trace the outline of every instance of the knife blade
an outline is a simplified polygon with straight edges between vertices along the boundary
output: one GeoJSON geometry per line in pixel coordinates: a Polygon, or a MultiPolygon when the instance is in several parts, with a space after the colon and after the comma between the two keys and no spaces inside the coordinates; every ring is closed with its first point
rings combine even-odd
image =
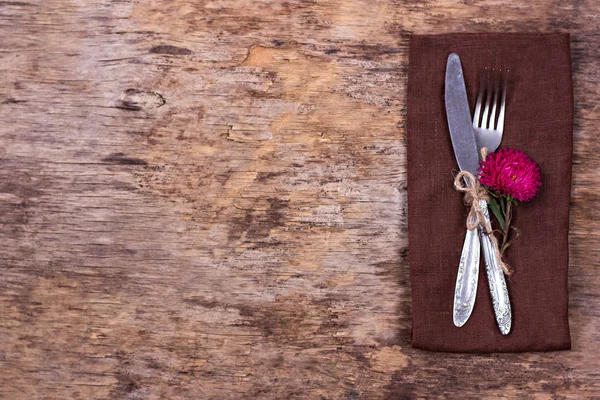
{"type": "MultiPolygon", "coordinates": [[[[459,56],[455,53],[451,53],[447,60],[445,83],[445,102],[448,125],[455,155],[459,168],[463,171],[467,171],[476,176],[479,168],[479,159],[467,97],[462,68],[459,56]]],[[[479,275],[480,253],[480,241],[477,230],[467,230],[459,265],[455,288],[453,310],[453,321],[456,327],[461,327],[466,323],[472,313],[475,302],[479,275]]]]}
{"type": "Polygon", "coordinates": [[[455,52],[448,56],[446,71],[445,82],[445,100],[448,123],[455,156],[459,166],[462,171],[467,171],[476,176],[479,168],[479,155],[472,125],[470,110],[468,103],[461,62],[459,57],[455,52]]]}

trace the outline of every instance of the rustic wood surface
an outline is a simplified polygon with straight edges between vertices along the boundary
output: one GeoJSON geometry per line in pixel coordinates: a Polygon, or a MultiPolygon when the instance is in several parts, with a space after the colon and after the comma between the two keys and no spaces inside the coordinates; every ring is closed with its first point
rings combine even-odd
{"type": "Polygon", "coordinates": [[[600,3],[592,0],[407,1],[257,0],[21,0],[0,2],[0,302],[0,398],[7,399],[367,399],[467,398],[570,399],[600,398],[600,235],[600,138],[598,134],[600,78],[600,3]],[[410,290],[408,281],[404,128],[408,34],[454,31],[571,32],[576,109],[571,222],[570,305],[573,351],[544,354],[451,355],[421,352],[410,347],[410,290]]]}

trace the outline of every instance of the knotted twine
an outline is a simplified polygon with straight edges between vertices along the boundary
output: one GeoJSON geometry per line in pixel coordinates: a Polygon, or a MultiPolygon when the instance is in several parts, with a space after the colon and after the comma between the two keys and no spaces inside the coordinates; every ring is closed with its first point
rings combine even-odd
{"type": "MultiPolygon", "coordinates": [[[[489,196],[486,189],[480,184],[478,179],[474,175],[467,171],[460,171],[455,177],[454,186],[457,191],[464,193],[464,201],[466,205],[470,207],[466,223],[467,229],[472,231],[480,226],[484,229],[484,233],[489,237],[492,243],[499,266],[506,275],[511,275],[512,271],[507,264],[503,262],[499,247],[498,241],[493,232],[490,225],[484,216],[483,211],[480,205],[480,201],[488,202],[489,196]]],[[[482,158],[484,162],[487,155],[487,150],[485,147],[481,149],[482,158]]]]}

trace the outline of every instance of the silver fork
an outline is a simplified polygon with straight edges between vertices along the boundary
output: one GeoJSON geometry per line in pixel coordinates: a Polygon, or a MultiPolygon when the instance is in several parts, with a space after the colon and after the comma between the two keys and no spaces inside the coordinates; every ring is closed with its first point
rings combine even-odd
{"type": "MultiPolygon", "coordinates": [[[[508,78],[508,69],[504,75],[501,70],[495,71],[484,70],[481,81],[473,118],[473,127],[479,152],[484,147],[491,152],[495,151],[499,146],[502,139],[506,104],[506,94],[508,78]],[[497,100],[501,91],[501,103],[497,100]],[[499,88],[503,79],[502,91],[499,88]],[[483,104],[484,95],[486,97],[485,104],[483,104]]],[[[496,320],[500,331],[504,336],[510,332],[512,316],[508,292],[503,272],[498,263],[492,241],[480,225],[479,232],[484,255],[487,276],[496,320]]],[[[491,226],[487,204],[483,200],[480,204],[487,224],[491,226]]]]}
{"type": "Polygon", "coordinates": [[[500,92],[500,85],[502,78],[502,69],[496,73],[493,69],[491,73],[486,69],[482,75],[473,120],[473,126],[478,149],[485,147],[491,152],[495,151],[501,143],[504,125],[506,96],[506,92],[508,77],[508,70],[504,75],[504,83],[501,91],[502,96],[500,105],[498,107],[498,99],[500,92]],[[486,101],[482,112],[482,104],[484,96],[486,96],[486,101]],[[496,114],[499,115],[496,121],[496,114]]]}

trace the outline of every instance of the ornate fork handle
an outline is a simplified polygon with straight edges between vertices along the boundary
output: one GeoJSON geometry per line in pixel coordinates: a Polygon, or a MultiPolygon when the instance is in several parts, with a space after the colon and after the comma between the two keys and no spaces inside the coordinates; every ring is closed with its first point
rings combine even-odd
{"type": "MultiPolygon", "coordinates": [[[[496,320],[500,331],[503,335],[507,335],[511,331],[512,315],[508,292],[504,274],[498,263],[492,241],[481,226],[478,228],[483,250],[487,276],[496,320]]],[[[483,199],[480,203],[487,225],[491,226],[487,204],[483,199]]]]}

